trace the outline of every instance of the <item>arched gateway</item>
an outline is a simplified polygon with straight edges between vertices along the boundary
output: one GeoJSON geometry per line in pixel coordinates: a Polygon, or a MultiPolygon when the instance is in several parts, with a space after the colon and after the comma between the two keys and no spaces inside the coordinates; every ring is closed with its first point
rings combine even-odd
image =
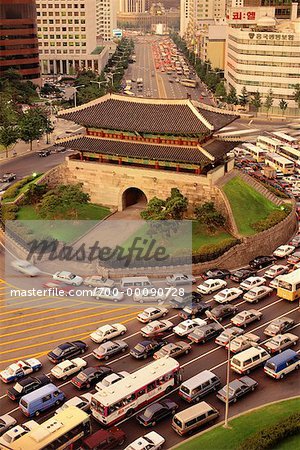
{"type": "Polygon", "coordinates": [[[146,206],[147,202],[147,198],[143,191],[138,188],[134,187],[130,187],[125,190],[122,195],[122,208],[123,210],[128,207],[133,205],[137,205],[135,206],[143,208],[146,206]]]}

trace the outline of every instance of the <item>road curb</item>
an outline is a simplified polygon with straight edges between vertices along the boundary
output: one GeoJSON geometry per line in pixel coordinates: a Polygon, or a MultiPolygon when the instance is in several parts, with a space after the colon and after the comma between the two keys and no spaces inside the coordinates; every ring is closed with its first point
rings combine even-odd
{"type": "MultiPolygon", "coordinates": [[[[261,409],[265,407],[290,400],[296,399],[300,399],[300,395],[296,395],[298,396],[294,396],[283,399],[278,400],[261,405],[230,417],[229,422],[229,423],[233,420],[249,413],[251,413],[261,409]]],[[[168,450],[173,450],[177,449],[182,445],[195,439],[202,435],[207,433],[214,429],[224,425],[224,420],[220,422],[219,422],[208,429],[204,430],[185,440],[179,443],[174,446],[168,448],[168,450]]]]}

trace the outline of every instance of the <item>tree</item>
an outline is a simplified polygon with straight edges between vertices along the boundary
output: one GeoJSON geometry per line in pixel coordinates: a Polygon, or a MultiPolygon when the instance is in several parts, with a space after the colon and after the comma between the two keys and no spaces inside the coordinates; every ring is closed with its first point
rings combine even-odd
{"type": "Polygon", "coordinates": [[[38,108],[31,108],[23,113],[19,121],[20,137],[23,140],[27,143],[30,143],[30,149],[32,152],[32,144],[34,140],[40,139],[46,130],[45,119],[44,113],[38,108]]]}
{"type": "Polygon", "coordinates": [[[273,104],[274,100],[273,93],[271,89],[270,89],[265,100],[264,105],[267,111],[267,118],[269,114],[269,111],[271,108],[273,104]]]}
{"type": "Polygon", "coordinates": [[[279,103],[279,106],[282,112],[282,115],[284,115],[286,108],[287,110],[288,103],[282,98],[279,103]]]}
{"type": "Polygon", "coordinates": [[[185,212],[187,211],[188,205],[188,200],[186,196],[185,198],[181,192],[180,192],[178,188],[172,188],[171,191],[171,196],[167,198],[166,203],[166,211],[170,218],[174,220],[182,220],[185,212]]]}
{"type": "Polygon", "coordinates": [[[28,189],[25,193],[24,196],[24,200],[26,204],[30,204],[35,205],[40,202],[47,191],[47,184],[31,184],[28,189]]]}
{"type": "Polygon", "coordinates": [[[8,125],[0,127],[0,145],[4,146],[6,158],[8,157],[8,150],[12,145],[16,143],[19,137],[19,132],[18,128],[14,125],[8,125]]]}
{"type": "Polygon", "coordinates": [[[243,107],[245,107],[249,101],[249,95],[247,90],[245,86],[243,86],[241,93],[239,96],[239,98],[238,103],[243,107]]]}
{"type": "Polygon", "coordinates": [[[238,100],[236,90],[233,86],[230,86],[229,92],[226,99],[227,103],[236,105],[237,103],[238,105],[238,100]]]}
{"type": "Polygon", "coordinates": [[[81,183],[73,185],[59,185],[45,194],[39,204],[39,212],[42,218],[47,219],[61,219],[78,218],[78,209],[82,204],[87,204],[90,198],[89,194],[84,193],[82,189],[82,185],[81,183]]]}
{"type": "Polygon", "coordinates": [[[154,197],[148,202],[147,206],[145,210],[141,212],[141,218],[145,220],[164,220],[168,217],[166,217],[166,212],[165,208],[166,202],[163,200],[156,197],[154,197]]]}
{"type": "Polygon", "coordinates": [[[215,229],[224,227],[226,222],[225,217],[221,213],[217,211],[213,202],[205,202],[204,204],[195,207],[195,214],[198,221],[202,224],[206,226],[211,231],[215,231],[215,229]]]}
{"type": "Polygon", "coordinates": [[[261,95],[259,91],[256,91],[251,98],[250,103],[254,108],[257,114],[258,111],[262,104],[262,102],[261,95]]]}
{"type": "Polygon", "coordinates": [[[295,86],[294,84],[294,91],[293,96],[294,94],[294,99],[298,106],[299,109],[300,107],[300,84],[296,84],[295,86]]]}
{"type": "Polygon", "coordinates": [[[222,81],[217,84],[215,92],[215,96],[221,100],[224,100],[226,97],[226,91],[225,87],[224,82],[223,83],[222,81]]]}

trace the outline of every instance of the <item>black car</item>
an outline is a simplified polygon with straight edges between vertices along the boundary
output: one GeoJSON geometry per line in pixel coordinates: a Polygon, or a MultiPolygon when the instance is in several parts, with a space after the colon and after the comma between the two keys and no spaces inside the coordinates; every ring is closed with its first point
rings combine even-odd
{"type": "Polygon", "coordinates": [[[211,314],[212,314],[214,318],[220,321],[224,320],[222,319],[231,316],[237,313],[238,309],[236,306],[228,304],[223,304],[225,305],[219,305],[211,310],[210,313],[211,314]]]}
{"type": "Polygon", "coordinates": [[[270,265],[274,263],[276,260],[277,259],[272,256],[257,256],[257,257],[250,261],[249,264],[250,267],[256,269],[261,269],[270,265]]]}
{"type": "Polygon", "coordinates": [[[114,372],[109,366],[97,366],[95,367],[88,367],[83,370],[73,377],[71,381],[74,386],[79,389],[87,389],[101,381],[107,376],[114,372]]]}
{"type": "Polygon", "coordinates": [[[246,279],[251,276],[255,276],[257,272],[253,269],[249,269],[243,268],[241,269],[239,269],[232,273],[231,274],[230,279],[233,281],[240,283],[246,279]]]}
{"type": "Polygon", "coordinates": [[[206,325],[197,327],[188,335],[188,340],[189,338],[192,342],[199,343],[204,343],[213,338],[219,335],[223,328],[220,324],[214,322],[206,325]]]}
{"type": "MultiPolygon", "coordinates": [[[[240,377],[242,378],[232,380],[229,384],[229,403],[234,402],[234,403],[241,397],[249,392],[254,391],[258,385],[257,381],[247,376],[240,377]]],[[[226,385],[220,389],[217,394],[217,398],[226,403],[226,385]]]]}
{"type": "Polygon", "coordinates": [[[4,173],[1,178],[0,181],[3,182],[7,183],[8,182],[14,181],[16,178],[16,174],[14,173],[4,173]]]}
{"type": "Polygon", "coordinates": [[[181,296],[182,295],[177,295],[171,298],[170,302],[169,302],[171,307],[177,309],[181,309],[187,306],[200,302],[202,298],[201,294],[197,292],[186,292],[181,296]]]}
{"type": "Polygon", "coordinates": [[[200,303],[193,303],[189,306],[186,306],[183,310],[179,312],[179,317],[180,317],[184,320],[196,318],[204,313],[208,310],[211,310],[211,305],[203,301],[198,302],[200,303]]]}
{"type": "Polygon", "coordinates": [[[49,149],[44,149],[38,152],[39,157],[45,157],[50,155],[51,154],[51,150],[49,149]]]}
{"type": "Polygon", "coordinates": [[[178,408],[178,405],[170,399],[165,399],[153,404],[146,408],[144,412],[138,415],[137,414],[137,419],[140,424],[144,426],[154,426],[158,422],[166,417],[176,414],[175,413],[178,408]]]}
{"type": "Polygon", "coordinates": [[[48,353],[47,355],[50,361],[56,364],[57,364],[67,359],[73,358],[74,357],[80,354],[82,354],[86,351],[88,347],[86,343],[82,341],[79,340],[77,341],[68,342],[61,344],[53,350],[48,353]]]}
{"type": "Polygon", "coordinates": [[[38,376],[32,377],[28,377],[17,382],[14,386],[9,388],[7,392],[8,397],[12,400],[17,401],[23,396],[41,387],[50,383],[51,383],[51,381],[49,377],[44,374],[38,376]]]}
{"type": "Polygon", "coordinates": [[[137,359],[145,359],[149,356],[153,355],[156,351],[160,350],[163,346],[168,344],[169,343],[165,340],[158,341],[154,340],[146,340],[139,343],[133,348],[130,351],[131,356],[132,356],[137,359]]]}
{"type": "Polygon", "coordinates": [[[206,271],[201,275],[203,279],[227,279],[229,278],[231,274],[229,270],[225,269],[215,268],[216,269],[211,269],[206,271]]]}

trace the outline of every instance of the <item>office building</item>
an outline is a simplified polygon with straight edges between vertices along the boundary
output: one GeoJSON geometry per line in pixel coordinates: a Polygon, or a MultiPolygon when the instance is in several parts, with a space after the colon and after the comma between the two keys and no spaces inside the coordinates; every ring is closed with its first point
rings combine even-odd
{"type": "Polygon", "coordinates": [[[119,12],[124,13],[144,13],[145,11],[145,0],[120,0],[119,3],[119,12]]]}

